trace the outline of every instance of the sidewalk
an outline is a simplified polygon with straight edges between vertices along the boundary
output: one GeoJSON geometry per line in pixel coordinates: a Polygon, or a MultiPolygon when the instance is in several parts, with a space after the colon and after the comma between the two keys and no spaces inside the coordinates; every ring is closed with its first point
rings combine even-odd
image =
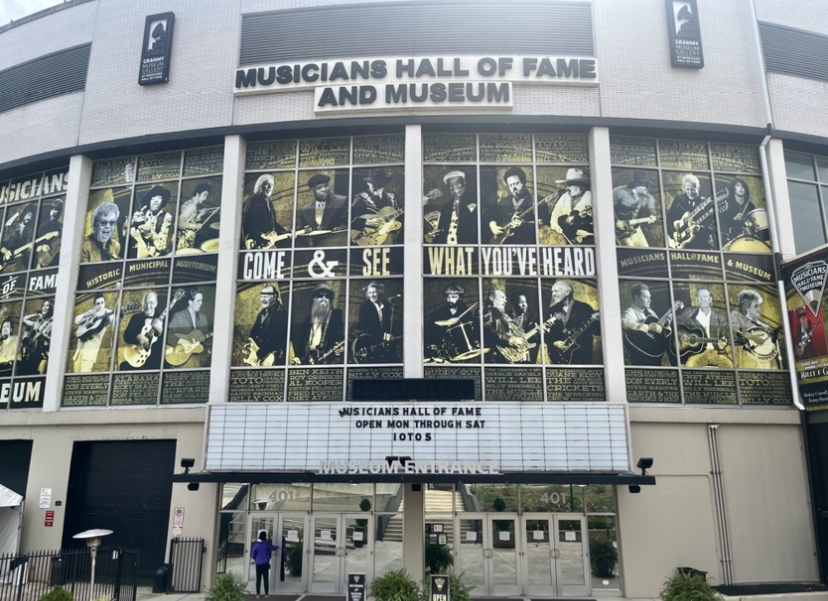
{"type": "Polygon", "coordinates": [[[169,594],[161,593],[153,593],[151,587],[138,587],[135,601],[203,601],[206,596],[206,592],[198,593],[173,593],[169,594]]]}

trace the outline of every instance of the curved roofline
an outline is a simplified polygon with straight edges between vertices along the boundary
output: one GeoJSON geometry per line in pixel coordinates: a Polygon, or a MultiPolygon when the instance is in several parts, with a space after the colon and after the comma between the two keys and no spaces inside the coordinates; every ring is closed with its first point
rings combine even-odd
{"type": "Polygon", "coordinates": [[[53,13],[57,12],[85,3],[93,1],[94,0],[65,0],[62,3],[54,6],[34,13],[0,26],[0,34],[13,28],[43,17],[53,13]]]}

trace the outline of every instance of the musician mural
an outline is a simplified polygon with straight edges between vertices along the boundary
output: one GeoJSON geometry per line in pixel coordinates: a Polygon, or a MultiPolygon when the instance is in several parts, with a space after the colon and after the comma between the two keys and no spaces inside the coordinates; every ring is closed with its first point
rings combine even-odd
{"type": "Polygon", "coordinates": [[[259,402],[341,400],[347,380],[369,377],[402,377],[403,283],[403,240],[405,216],[404,142],[402,136],[369,136],[365,137],[280,141],[248,144],[244,189],[229,402],[259,402]]]}
{"type": "Polygon", "coordinates": [[[622,321],[629,402],[791,404],[791,393],[786,374],[781,311],[775,284],[776,270],[771,259],[771,240],[759,159],[756,147],[723,144],[611,137],[620,295],[625,308],[622,321]]]}
{"type": "Polygon", "coordinates": [[[0,410],[42,407],[46,370],[48,363],[51,339],[57,276],[62,238],[63,213],[68,172],[66,168],[52,171],[35,173],[9,181],[0,181],[0,240],[0,410]]]}
{"type": "Polygon", "coordinates": [[[469,377],[479,383],[479,399],[498,401],[563,401],[573,399],[572,390],[583,392],[582,399],[605,401],[600,317],[595,262],[592,188],[586,136],[513,134],[467,135],[425,134],[424,139],[423,193],[424,211],[424,345],[425,376],[429,378],[469,377]]]}
{"type": "Polygon", "coordinates": [[[100,161],[94,163],[79,274],[74,329],[64,388],[64,406],[103,405],[150,405],[162,403],[206,402],[209,380],[220,213],[223,148],[216,147],[100,161]]]}

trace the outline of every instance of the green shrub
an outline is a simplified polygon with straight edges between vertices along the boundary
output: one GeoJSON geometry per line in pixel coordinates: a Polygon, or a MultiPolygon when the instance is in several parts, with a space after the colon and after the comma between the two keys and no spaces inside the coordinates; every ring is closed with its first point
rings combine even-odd
{"type": "Polygon", "coordinates": [[[39,601],[74,601],[73,595],[68,591],[60,586],[55,586],[52,590],[41,597],[39,601]]]}
{"type": "Polygon", "coordinates": [[[292,541],[290,549],[289,549],[285,558],[285,568],[291,576],[297,577],[301,577],[302,573],[303,559],[303,549],[302,536],[303,530],[300,530],[299,537],[300,541],[292,541]]]}
{"type": "Polygon", "coordinates": [[[406,571],[402,570],[392,571],[374,580],[370,588],[370,595],[377,601],[420,601],[420,587],[406,571]]]}
{"type": "Polygon", "coordinates": [[[208,591],[206,597],[206,601],[244,601],[245,589],[245,585],[241,579],[231,572],[217,576],[215,583],[208,591]]]}
{"type": "Polygon", "coordinates": [[[678,575],[667,580],[664,585],[664,589],[658,594],[663,601],[721,601],[722,597],[706,580],[702,575],[688,575],[680,573],[678,575]]]}
{"type": "Polygon", "coordinates": [[[618,557],[618,553],[611,539],[590,539],[590,555],[591,571],[593,576],[601,578],[613,578],[618,557]]]}
{"type": "Polygon", "coordinates": [[[453,556],[451,547],[447,545],[437,545],[431,544],[426,541],[425,550],[425,564],[427,573],[434,574],[439,574],[446,573],[453,565],[453,556]]]}

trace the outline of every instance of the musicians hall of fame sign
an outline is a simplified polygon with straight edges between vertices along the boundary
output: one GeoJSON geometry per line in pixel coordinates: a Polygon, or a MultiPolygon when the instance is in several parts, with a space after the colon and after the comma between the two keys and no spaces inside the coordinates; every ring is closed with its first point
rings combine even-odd
{"type": "Polygon", "coordinates": [[[828,249],[824,248],[798,258],[783,265],[783,277],[786,289],[788,316],[792,334],[799,391],[805,409],[821,407],[828,404],[828,341],[826,337],[824,316],[826,309],[825,289],[828,282],[828,249]]]}
{"type": "Polygon", "coordinates": [[[314,106],[317,113],[347,110],[384,110],[404,108],[511,108],[513,102],[512,83],[598,85],[597,62],[595,58],[560,56],[437,56],[431,57],[395,57],[338,61],[321,61],[292,64],[273,64],[237,69],[235,76],[234,94],[241,95],[307,89],[315,89],[314,106]]]}

